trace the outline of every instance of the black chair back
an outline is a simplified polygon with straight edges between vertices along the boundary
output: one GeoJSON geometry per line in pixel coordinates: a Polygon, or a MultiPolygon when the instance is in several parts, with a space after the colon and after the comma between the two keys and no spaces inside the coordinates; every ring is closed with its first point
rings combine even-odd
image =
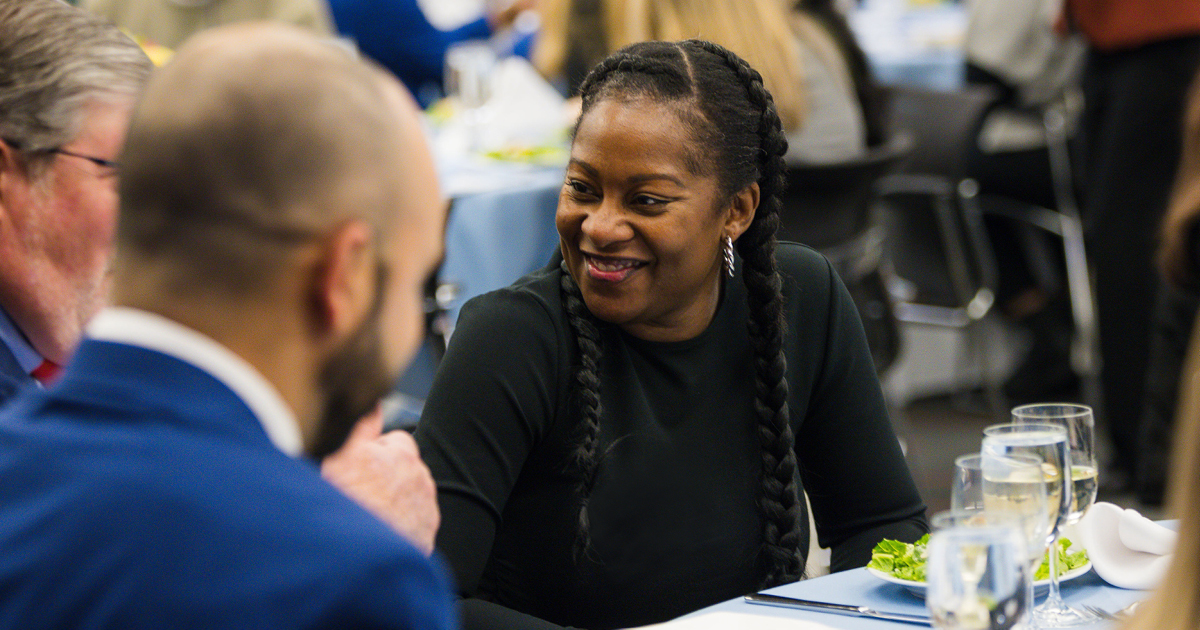
{"type": "Polygon", "coordinates": [[[895,171],[912,150],[914,142],[911,134],[903,131],[893,135],[886,143],[871,148],[860,156],[841,162],[790,165],[788,169],[788,185],[782,196],[782,208],[778,239],[803,243],[822,250],[843,244],[861,235],[874,223],[872,213],[877,198],[876,183],[883,176],[895,171]]]}
{"type": "Polygon", "coordinates": [[[909,87],[890,89],[890,123],[896,128],[910,131],[916,142],[900,173],[879,182],[885,210],[885,252],[896,273],[914,292],[903,301],[963,310],[974,301],[979,312],[979,298],[993,295],[996,279],[994,257],[982,223],[982,215],[974,198],[978,187],[967,176],[969,150],[976,141],[985,116],[998,97],[996,90],[985,86],[968,86],[957,92],[942,92],[909,87]]]}

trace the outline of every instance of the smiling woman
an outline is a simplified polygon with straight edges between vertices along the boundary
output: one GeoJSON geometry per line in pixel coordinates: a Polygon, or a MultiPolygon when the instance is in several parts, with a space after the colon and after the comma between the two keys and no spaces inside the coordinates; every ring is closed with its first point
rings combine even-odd
{"type": "Polygon", "coordinates": [[[754,183],[730,197],[721,193],[714,177],[696,171],[690,148],[675,141],[689,133],[673,106],[641,99],[630,102],[603,101],[594,106],[577,130],[557,216],[562,252],[572,277],[576,279],[590,311],[601,320],[619,325],[635,337],[655,341],[679,341],[695,337],[710,323],[719,301],[723,259],[719,245],[726,236],[736,241],[752,220],[759,191],[754,183]],[[663,147],[648,153],[645,147],[663,147]]]}
{"type": "Polygon", "coordinates": [[[731,52],[706,41],[636,43],[603,61],[581,85],[583,103],[556,219],[563,261],[467,304],[427,401],[416,438],[438,484],[443,519],[436,543],[458,574],[466,627],[628,627],[662,621],[735,596],[801,578],[810,535],[801,489],[810,495],[821,545],[833,548],[833,571],[866,565],[872,547],[884,537],[914,542],[927,528],[923,508],[890,425],[856,310],[827,261],[807,247],[775,243],[786,141],[770,95],[756,72],[731,52]]]}

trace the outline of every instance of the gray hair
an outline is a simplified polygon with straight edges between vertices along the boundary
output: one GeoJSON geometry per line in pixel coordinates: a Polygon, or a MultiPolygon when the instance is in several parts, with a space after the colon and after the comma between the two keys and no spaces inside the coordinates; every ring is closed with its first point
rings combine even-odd
{"type": "MultiPolygon", "coordinates": [[[[154,67],[139,46],[114,26],[100,18],[57,0],[0,0],[0,138],[17,146],[29,157],[38,152],[59,147],[73,140],[79,130],[83,107],[91,100],[114,96],[137,96],[154,67]]],[[[37,170],[37,161],[28,164],[37,170]]]]}

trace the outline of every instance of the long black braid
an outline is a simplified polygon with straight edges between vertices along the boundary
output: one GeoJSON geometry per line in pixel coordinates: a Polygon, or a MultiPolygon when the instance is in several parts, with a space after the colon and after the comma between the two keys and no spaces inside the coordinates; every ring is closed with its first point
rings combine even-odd
{"type": "MultiPolygon", "coordinates": [[[[775,258],[775,239],[786,173],[783,158],[788,146],[771,96],[763,86],[761,76],[735,54],[711,42],[692,40],[676,43],[648,42],[631,45],[605,59],[586,78],[580,88],[584,117],[594,104],[605,99],[645,97],[658,102],[681,102],[680,114],[705,158],[696,158],[697,170],[709,169],[717,175],[721,191],[730,196],[757,181],[761,200],[753,221],[738,241],[751,316],[747,326],[755,354],[756,409],[762,453],[762,490],[758,500],[764,523],[763,544],[760,554],[764,587],[794,581],[802,577],[801,546],[804,513],[795,479],[797,467],[787,401],[786,361],[782,346],[785,332],[780,279],[775,258]]],[[[596,475],[601,412],[599,368],[603,352],[597,321],[587,309],[578,288],[564,267],[561,289],[568,317],[579,344],[581,360],[575,368],[574,381],[581,419],[579,440],[573,454],[581,500],[576,553],[586,551],[589,539],[588,500],[596,475]]]]}

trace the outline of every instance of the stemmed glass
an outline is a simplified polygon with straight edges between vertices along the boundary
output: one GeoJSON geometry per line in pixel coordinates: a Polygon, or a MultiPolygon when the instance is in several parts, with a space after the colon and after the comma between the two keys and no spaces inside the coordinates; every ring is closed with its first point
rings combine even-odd
{"type": "MultiPolygon", "coordinates": [[[[1030,455],[1042,458],[1042,474],[1034,479],[1015,479],[1005,491],[1010,502],[1017,502],[1024,492],[1027,497],[1037,483],[1045,484],[1047,523],[1043,548],[1050,548],[1051,569],[1054,565],[1054,546],[1066,521],[1071,501],[1071,481],[1065,472],[1070,470],[1071,462],[1066,428],[1057,424],[1029,423],[993,425],[985,429],[981,454],[997,456],[1030,455]]],[[[1059,607],[1065,608],[1059,592],[1058,576],[1052,571],[1050,577],[1049,593],[1045,602],[1033,611],[1037,627],[1057,627],[1062,624],[1055,616],[1059,607]],[[1049,618],[1044,618],[1044,610],[1049,610],[1049,618]]]]}
{"type": "Polygon", "coordinates": [[[933,627],[945,630],[985,628],[999,630],[1012,629],[1029,606],[1027,548],[1023,537],[1015,527],[955,527],[933,532],[928,547],[926,605],[930,612],[933,627]]]}
{"type": "Polygon", "coordinates": [[[1086,405],[1066,404],[1031,404],[1015,408],[1012,413],[1014,423],[1021,424],[1039,423],[1056,424],[1063,426],[1067,431],[1070,451],[1072,491],[1072,501],[1067,518],[1067,524],[1076,524],[1095,500],[1098,488],[1097,465],[1094,438],[1094,417],[1092,409],[1086,405]]]}
{"type": "Polygon", "coordinates": [[[984,447],[981,452],[982,492],[984,511],[996,518],[1009,518],[1018,523],[1029,547],[1030,571],[1036,571],[1042,560],[1041,550],[1051,525],[1047,503],[1049,499],[1045,479],[1044,459],[1032,454],[1015,452],[999,453],[993,448],[984,447]]]}
{"type": "MultiPolygon", "coordinates": [[[[980,453],[961,456],[955,459],[956,471],[951,496],[952,510],[932,515],[931,522],[934,531],[955,527],[1007,527],[1018,530],[1025,539],[1029,575],[1032,576],[1042,561],[1044,544],[1049,526],[1046,508],[1046,489],[1043,477],[1042,458],[1034,456],[1012,453],[1000,455],[986,450],[980,453]],[[1018,492],[1012,492],[1011,483],[1018,483],[1031,479],[1033,483],[1021,486],[1018,492]]],[[[1027,581],[1027,599],[1033,605],[1033,577],[1027,581]]]]}
{"type": "Polygon", "coordinates": [[[983,501],[983,478],[980,453],[970,453],[958,456],[955,460],[954,476],[951,489],[950,505],[951,511],[982,510],[984,506],[983,501]]]}
{"type": "MultiPolygon", "coordinates": [[[[1064,477],[1064,487],[1067,500],[1064,504],[1065,517],[1061,521],[1066,524],[1073,524],[1079,521],[1085,511],[1094,503],[1097,491],[1097,468],[1094,444],[1094,416],[1091,408],[1084,405],[1051,403],[1043,403],[1020,406],[1012,411],[1014,424],[1025,426],[1049,424],[1063,427],[1067,433],[1069,449],[1069,477],[1064,477]]],[[[1041,627],[1064,627],[1096,622],[1099,618],[1091,613],[1068,606],[1061,598],[1057,588],[1059,573],[1057,550],[1052,542],[1049,565],[1052,590],[1046,601],[1035,609],[1036,618],[1041,627]]],[[[1056,532],[1055,542],[1060,532],[1056,532]]]]}

